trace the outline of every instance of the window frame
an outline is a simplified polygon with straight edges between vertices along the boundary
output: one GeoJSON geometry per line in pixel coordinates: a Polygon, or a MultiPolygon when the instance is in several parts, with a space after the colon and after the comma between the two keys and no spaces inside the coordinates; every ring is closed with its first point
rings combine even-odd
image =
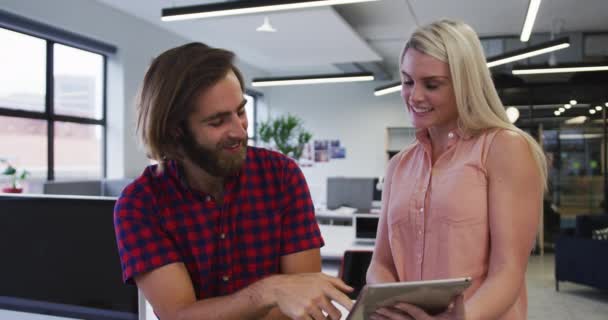
{"type": "MultiPolygon", "coordinates": [[[[65,41],[60,41],[55,37],[45,37],[41,36],[40,32],[29,32],[23,28],[14,27],[4,24],[0,24],[0,28],[44,40],[46,42],[45,97],[45,106],[43,112],[31,111],[13,108],[6,106],[0,105],[0,116],[4,116],[17,118],[42,120],[46,121],[47,127],[46,137],[47,141],[47,181],[51,181],[55,180],[55,145],[54,126],[56,122],[60,122],[100,126],[102,131],[101,152],[101,178],[107,178],[107,58],[107,53],[96,50],[90,50],[86,43],[81,46],[75,45],[75,40],[65,41]],[[55,114],[54,109],[54,44],[58,44],[97,54],[102,57],[102,112],[101,119],[68,115],[55,114]]],[[[78,36],[71,35],[75,38],[78,36]]]]}

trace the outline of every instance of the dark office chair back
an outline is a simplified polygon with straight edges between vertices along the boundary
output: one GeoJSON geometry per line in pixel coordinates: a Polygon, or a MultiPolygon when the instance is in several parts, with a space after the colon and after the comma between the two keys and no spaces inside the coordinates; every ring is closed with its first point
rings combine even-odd
{"type": "Polygon", "coordinates": [[[350,250],[345,252],[342,261],[339,277],[347,284],[355,289],[355,290],[348,295],[352,299],[356,299],[359,293],[366,283],[366,274],[372,258],[372,251],[364,250],[350,250]]]}

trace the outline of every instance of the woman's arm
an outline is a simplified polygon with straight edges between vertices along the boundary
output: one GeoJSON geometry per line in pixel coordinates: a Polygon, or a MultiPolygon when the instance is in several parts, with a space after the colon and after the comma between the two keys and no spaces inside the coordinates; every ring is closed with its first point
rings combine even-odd
{"type": "Polygon", "coordinates": [[[527,141],[518,133],[504,130],[498,133],[489,151],[487,159],[488,181],[488,205],[491,242],[489,268],[487,278],[476,292],[466,303],[467,319],[496,319],[508,311],[518,297],[525,282],[525,274],[529,256],[536,236],[541,210],[543,189],[540,174],[527,141]]]}
{"type": "Polygon", "coordinates": [[[399,155],[394,156],[388,167],[384,178],[384,182],[382,192],[381,211],[378,226],[374,252],[366,276],[366,283],[396,282],[398,278],[391,252],[388,236],[388,205],[390,197],[390,190],[393,172],[396,166],[399,155]]]}

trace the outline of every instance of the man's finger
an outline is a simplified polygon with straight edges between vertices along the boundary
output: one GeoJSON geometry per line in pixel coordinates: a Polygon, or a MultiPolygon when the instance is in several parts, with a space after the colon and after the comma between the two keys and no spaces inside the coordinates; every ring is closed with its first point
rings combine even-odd
{"type": "Polygon", "coordinates": [[[320,308],[329,316],[325,319],[340,320],[342,315],[340,311],[330,302],[332,301],[325,300],[322,304],[321,302],[320,308]]]}
{"type": "Polygon", "coordinates": [[[353,305],[353,301],[346,295],[345,294],[334,287],[330,286],[329,288],[325,290],[325,293],[327,297],[341,305],[345,308],[350,311],[351,310],[353,305]]]}

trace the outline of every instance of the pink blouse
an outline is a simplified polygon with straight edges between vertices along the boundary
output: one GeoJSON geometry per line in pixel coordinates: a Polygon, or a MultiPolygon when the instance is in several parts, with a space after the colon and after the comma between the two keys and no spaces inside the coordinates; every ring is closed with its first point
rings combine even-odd
{"type": "MultiPolygon", "coordinates": [[[[418,130],[416,142],[395,156],[391,161],[386,174],[379,234],[385,240],[379,239],[376,246],[377,254],[392,256],[398,282],[471,276],[474,280],[465,293],[465,300],[474,294],[486,277],[489,265],[490,245],[488,210],[488,185],[486,163],[488,151],[498,130],[491,130],[475,137],[467,137],[457,131],[450,133],[448,148],[432,165],[431,160],[432,150],[427,130],[418,130]]],[[[521,291],[515,303],[501,319],[527,319],[527,305],[526,286],[523,282],[521,291]]]]}

